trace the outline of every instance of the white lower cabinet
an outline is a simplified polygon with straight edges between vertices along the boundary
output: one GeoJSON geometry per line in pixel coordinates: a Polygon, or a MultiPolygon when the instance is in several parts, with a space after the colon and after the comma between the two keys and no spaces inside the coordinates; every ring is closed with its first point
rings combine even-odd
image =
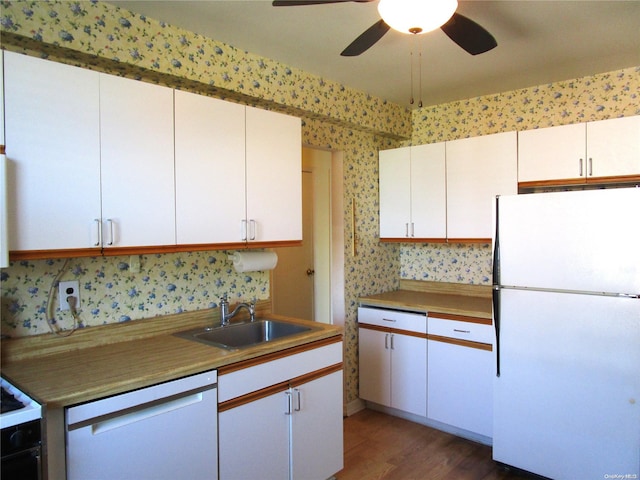
{"type": "Polygon", "coordinates": [[[360,398],[374,403],[417,415],[426,416],[427,403],[427,360],[426,315],[389,310],[360,307],[358,311],[359,333],[359,390],[360,398]]]}
{"type": "Polygon", "coordinates": [[[258,478],[280,480],[284,479],[323,480],[330,477],[343,468],[342,342],[328,345],[227,373],[221,369],[219,383],[219,471],[221,479],[236,480],[258,478]]]}
{"type": "Polygon", "coordinates": [[[428,343],[428,404],[427,418],[486,437],[492,437],[493,385],[494,364],[492,351],[493,331],[491,325],[447,318],[436,318],[429,316],[428,321],[429,338],[428,343]]]}

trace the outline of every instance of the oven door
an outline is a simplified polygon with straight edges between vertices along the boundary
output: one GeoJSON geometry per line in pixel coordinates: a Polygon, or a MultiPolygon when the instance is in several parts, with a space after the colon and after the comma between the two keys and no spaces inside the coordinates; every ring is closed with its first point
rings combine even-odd
{"type": "Polygon", "coordinates": [[[2,457],[1,462],[1,478],[4,480],[41,480],[41,448],[38,446],[2,457]]]}

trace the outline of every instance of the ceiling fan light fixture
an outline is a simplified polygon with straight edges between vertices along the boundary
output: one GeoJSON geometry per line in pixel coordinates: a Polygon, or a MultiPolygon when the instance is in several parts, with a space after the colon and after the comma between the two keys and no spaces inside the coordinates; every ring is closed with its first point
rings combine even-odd
{"type": "Polygon", "coordinates": [[[458,4],[457,0],[380,0],[378,6],[379,13],[385,23],[395,30],[403,33],[412,34],[422,34],[437,29],[448,21],[456,11],[458,4]]]}

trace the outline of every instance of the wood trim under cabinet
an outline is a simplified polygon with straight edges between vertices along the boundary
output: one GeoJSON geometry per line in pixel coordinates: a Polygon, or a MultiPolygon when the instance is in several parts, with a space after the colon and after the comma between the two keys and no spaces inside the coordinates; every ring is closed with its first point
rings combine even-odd
{"type": "Polygon", "coordinates": [[[294,378],[244,395],[239,396],[223,402],[218,405],[218,413],[238,407],[280,392],[284,392],[290,388],[294,388],[317,379],[342,370],[344,364],[341,362],[294,378]]]}
{"type": "Polygon", "coordinates": [[[428,340],[435,341],[452,344],[469,348],[473,348],[488,351],[493,351],[493,345],[489,344],[453,338],[430,334],[427,336],[428,340]]]}
{"type": "Polygon", "coordinates": [[[308,343],[299,345],[291,348],[262,355],[257,357],[234,363],[229,365],[221,366],[218,370],[218,377],[240,370],[265,363],[281,358],[283,358],[303,352],[335,343],[338,343],[342,341],[342,335],[338,335],[308,343]]]}
{"type": "Polygon", "coordinates": [[[492,326],[492,319],[481,318],[462,315],[454,314],[439,313],[435,313],[432,315],[427,314],[428,318],[452,320],[462,321],[472,323],[487,325],[492,326]]]}
{"type": "Polygon", "coordinates": [[[433,243],[456,244],[490,244],[493,240],[490,238],[402,238],[404,237],[396,238],[381,237],[379,240],[384,243],[433,243]]]}
{"type": "Polygon", "coordinates": [[[301,240],[293,240],[291,241],[257,242],[246,243],[242,242],[217,244],[191,244],[148,246],[96,248],[76,249],[42,250],[25,250],[9,251],[9,261],[36,260],[66,258],[121,256],[150,254],[148,255],[186,252],[205,251],[238,250],[262,248],[294,247],[303,245],[301,240]]]}
{"type": "Polygon", "coordinates": [[[362,328],[386,333],[397,334],[409,336],[426,339],[428,338],[427,334],[419,332],[404,330],[394,328],[375,325],[363,323],[359,323],[357,328],[362,328]]]}
{"type": "Polygon", "coordinates": [[[525,189],[548,188],[552,187],[598,185],[607,185],[618,184],[623,185],[628,184],[630,185],[640,183],[640,175],[623,175],[619,176],[597,177],[589,177],[547,180],[534,181],[518,182],[518,189],[525,189]]]}

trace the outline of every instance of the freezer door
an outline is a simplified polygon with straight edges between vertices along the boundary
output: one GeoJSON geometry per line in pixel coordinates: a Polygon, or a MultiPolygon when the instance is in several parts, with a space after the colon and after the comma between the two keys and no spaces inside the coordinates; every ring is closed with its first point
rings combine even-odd
{"type": "Polygon", "coordinates": [[[639,294],[640,289],[640,224],[636,218],[640,208],[640,188],[622,188],[616,189],[547,193],[499,197],[500,285],[522,286],[550,289],[575,290],[639,294]]]}
{"type": "Polygon", "coordinates": [[[501,375],[494,380],[494,402],[493,457],[497,461],[558,480],[615,478],[640,478],[640,460],[640,300],[599,296],[511,290],[502,290],[501,295],[502,316],[501,337],[501,375]]]}

